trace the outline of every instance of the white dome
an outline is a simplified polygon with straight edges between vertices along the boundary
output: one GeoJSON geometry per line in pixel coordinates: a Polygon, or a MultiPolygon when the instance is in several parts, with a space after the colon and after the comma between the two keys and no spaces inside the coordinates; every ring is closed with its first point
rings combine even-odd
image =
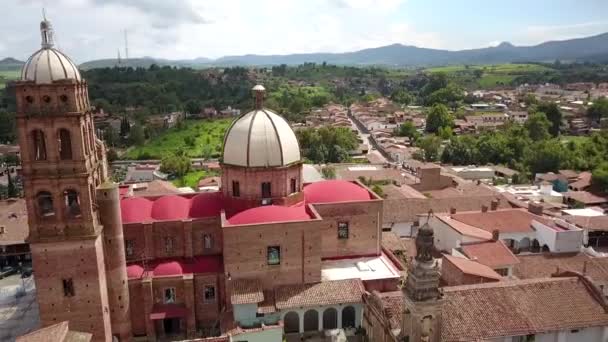
{"type": "Polygon", "coordinates": [[[81,76],[75,64],[63,53],[53,48],[44,48],[39,50],[30,57],[22,69],[21,76],[21,81],[33,81],[37,84],[49,84],[55,81],[69,79],[81,80],[81,76]]]}
{"type": "Polygon", "coordinates": [[[49,84],[59,80],[73,79],[77,81],[81,81],[81,76],[75,64],[64,54],[58,50],[53,48],[54,43],[53,36],[54,35],[52,26],[50,22],[45,18],[40,24],[40,29],[42,41],[42,48],[36,52],[30,57],[22,68],[21,77],[21,81],[32,81],[38,84],[49,84]]]}
{"type": "Polygon", "coordinates": [[[244,115],[238,119],[229,127],[224,140],[223,163],[231,165],[247,167],[275,167],[288,165],[300,161],[300,151],[297,139],[289,124],[280,116],[267,108],[259,108],[244,115]]]}

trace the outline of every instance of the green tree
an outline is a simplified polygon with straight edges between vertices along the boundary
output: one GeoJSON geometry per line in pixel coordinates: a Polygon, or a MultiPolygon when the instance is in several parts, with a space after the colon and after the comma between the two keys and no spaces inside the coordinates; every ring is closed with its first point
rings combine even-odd
{"type": "Polygon", "coordinates": [[[608,192],[608,162],[603,162],[594,169],[592,173],[592,184],[598,187],[601,191],[608,192]]]}
{"type": "Polygon", "coordinates": [[[441,104],[448,105],[453,108],[456,108],[460,102],[464,100],[464,93],[462,89],[451,83],[446,87],[438,90],[432,93],[428,96],[426,100],[426,104],[429,105],[441,104]]]}
{"type": "Polygon", "coordinates": [[[391,100],[400,104],[404,105],[408,105],[414,102],[415,99],[414,96],[407,92],[406,90],[402,89],[398,89],[393,91],[390,97],[391,100]]]}
{"type": "Polygon", "coordinates": [[[189,100],[185,105],[185,111],[190,114],[199,114],[201,111],[202,106],[199,100],[189,100]]]}
{"type": "Polygon", "coordinates": [[[113,146],[117,145],[119,141],[119,137],[117,132],[115,130],[110,124],[103,132],[103,138],[107,145],[112,147],[113,146]]]}
{"type": "Polygon", "coordinates": [[[182,177],[191,170],[191,162],[189,158],[179,151],[175,151],[177,152],[162,159],[161,162],[160,170],[165,173],[171,174],[177,177],[182,177]]]}
{"type": "Polygon", "coordinates": [[[427,96],[439,90],[448,86],[448,78],[446,73],[442,72],[438,72],[436,73],[432,73],[429,77],[428,82],[424,86],[421,91],[422,96],[427,96]]]}
{"type": "Polygon", "coordinates": [[[565,154],[562,146],[559,141],[549,140],[545,140],[534,143],[530,148],[528,152],[526,153],[525,164],[532,174],[551,172],[556,172],[561,168],[565,161],[565,154]]]}
{"type": "Polygon", "coordinates": [[[335,179],[336,177],[336,172],[334,167],[330,166],[326,166],[321,169],[321,173],[324,179],[335,179]]]}
{"type": "Polygon", "coordinates": [[[540,112],[536,112],[529,116],[528,120],[526,121],[525,126],[528,132],[528,136],[534,141],[539,141],[548,139],[550,137],[549,130],[551,126],[551,122],[546,117],[545,113],[540,112]]]}
{"type": "Polygon", "coordinates": [[[439,156],[439,152],[441,145],[441,139],[434,135],[427,135],[420,139],[419,139],[416,145],[421,149],[423,159],[428,162],[436,161],[439,156]]]}
{"type": "Polygon", "coordinates": [[[142,126],[138,124],[136,124],[130,129],[129,136],[129,140],[130,144],[140,146],[138,145],[143,145],[145,142],[145,135],[144,130],[142,126]]]}
{"type": "Polygon", "coordinates": [[[417,130],[412,121],[407,121],[395,128],[395,135],[400,136],[408,137],[412,142],[417,140],[419,138],[420,134],[417,130]]]}
{"type": "Polygon", "coordinates": [[[452,127],[454,124],[454,120],[453,116],[449,113],[448,109],[445,105],[441,104],[436,104],[429,110],[427,115],[426,122],[426,131],[429,132],[434,133],[438,131],[440,127],[452,127]]]}
{"type": "Polygon", "coordinates": [[[453,133],[452,128],[448,126],[444,126],[446,127],[439,127],[437,134],[441,139],[446,140],[450,139],[452,137],[453,133]]]}
{"type": "Polygon", "coordinates": [[[551,126],[549,128],[549,132],[552,136],[557,137],[560,133],[560,129],[562,125],[563,116],[561,111],[556,103],[552,102],[544,102],[536,105],[536,111],[539,112],[545,113],[547,119],[551,122],[551,126]]]}
{"type": "Polygon", "coordinates": [[[450,163],[456,165],[469,165],[478,163],[478,152],[476,144],[476,140],[473,136],[465,135],[460,136],[455,136],[451,138],[448,144],[446,144],[441,156],[441,161],[444,163],[450,163]]]}
{"type": "Polygon", "coordinates": [[[603,118],[608,118],[608,98],[604,97],[602,97],[594,101],[593,105],[590,106],[587,111],[587,115],[593,120],[594,120],[598,122],[603,118]]]}

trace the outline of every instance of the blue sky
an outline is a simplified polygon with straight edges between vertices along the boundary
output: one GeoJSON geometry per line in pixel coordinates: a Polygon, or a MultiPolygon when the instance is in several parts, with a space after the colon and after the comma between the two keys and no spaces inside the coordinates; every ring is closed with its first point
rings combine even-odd
{"type": "Polygon", "coordinates": [[[129,49],[131,57],[150,56],[173,59],[245,54],[278,54],[312,52],[341,52],[398,43],[430,48],[459,49],[484,47],[508,40],[516,45],[533,45],[544,41],[573,38],[608,32],[608,0],[502,0],[254,0],[1,0],[4,15],[0,25],[0,58],[10,56],[24,59],[40,46],[38,27],[42,7],[46,7],[47,13],[56,28],[58,46],[78,62],[99,58],[115,58],[119,48],[124,57],[123,29],[129,32],[129,49]]]}

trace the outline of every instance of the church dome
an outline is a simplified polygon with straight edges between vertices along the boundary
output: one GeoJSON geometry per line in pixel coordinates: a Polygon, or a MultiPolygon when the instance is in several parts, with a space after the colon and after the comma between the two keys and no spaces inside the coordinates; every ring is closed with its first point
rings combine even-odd
{"type": "Polygon", "coordinates": [[[265,90],[263,86],[258,85],[253,88],[256,98],[256,109],[240,117],[234,121],[227,131],[224,139],[223,164],[246,167],[276,167],[285,166],[300,161],[300,151],[297,139],[293,131],[285,119],[269,109],[263,107],[263,99],[265,90]]]}
{"type": "Polygon", "coordinates": [[[36,52],[30,57],[22,68],[21,77],[21,81],[32,81],[38,84],[49,84],[59,80],[73,79],[77,81],[81,81],[81,76],[76,65],[72,61],[69,57],[53,47],[53,30],[50,22],[45,19],[40,23],[40,29],[42,37],[42,48],[36,52]]]}

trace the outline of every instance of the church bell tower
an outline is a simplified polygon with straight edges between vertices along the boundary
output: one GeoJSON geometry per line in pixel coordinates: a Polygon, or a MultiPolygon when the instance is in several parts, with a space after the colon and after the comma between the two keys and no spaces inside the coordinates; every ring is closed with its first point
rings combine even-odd
{"type": "Polygon", "coordinates": [[[22,168],[30,231],[29,240],[31,248],[41,323],[45,326],[68,320],[74,330],[93,333],[93,341],[111,341],[114,336],[122,341],[130,339],[130,329],[128,292],[120,216],[116,217],[119,207],[116,185],[108,182],[104,144],[96,138],[90,107],[87,84],[70,58],[54,47],[52,24],[44,18],[40,25],[42,47],[30,57],[22,69],[21,80],[15,84],[17,103],[17,123],[22,160],[22,168]],[[128,326],[115,329],[117,318],[128,322],[128,326]]]}
{"type": "MultiPolygon", "coordinates": [[[[408,268],[407,278],[403,288],[405,305],[405,310],[403,317],[402,337],[411,342],[439,342],[441,338],[441,317],[442,295],[439,288],[440,274],[439,266],[432,256],[434,248],[434,234],[432,229],[428,224],[428,220],[419,230],[415,242],[417,253],[415,258],[408,268]]],[[[429,218],[433,214],[429,211],[429,218]]]]}

